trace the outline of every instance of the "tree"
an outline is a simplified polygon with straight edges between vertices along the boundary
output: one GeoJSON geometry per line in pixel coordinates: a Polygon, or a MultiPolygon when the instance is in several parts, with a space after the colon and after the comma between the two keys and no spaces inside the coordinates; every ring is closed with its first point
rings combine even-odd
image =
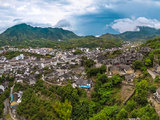
{"type": "Polygon", "coordinates": [[[106,75],[107,74],[101,74],[103,75],[99,75],[97,79],[99,81],[103,84],[103,83],[107,82],[108,78],[106,75]]]}
{"type": "Polygon", "coordinates": [[[93,76],[97,76],[99,74],[104,74],[106,71],[106,66],[104,65],[100,66],[102,67],[96,68],[97,67],[90,68],[87,70],[87,74],[89,77],[93,76]]]}
{"type": "Polygon", "coordinates": [[[144,67],[144,65],[142,61],[138,60],[136,60],[133,64],[134,69],[142,69],[140,68],[144,67]]]}
{"type": "Polygon", "coordinates": [[[79,99],[78,90],[72,87],[72,86],[70,83],[65,86],[61,88],[60,88],[58,93],[61,97],[62,101],[65,101],[66,99],[70,101],[72,104],[76,103],[79,99]]]}
{"type": "Polygon", "coordinates": [[[126,107],[125,105],[125,109],[128,111],[131,111],[135,108],[137,103],[133,100],[129,100],[131,101],[128,101],[126,107]]]}
{"type": "Polygon", "coordinates": [[[155,80],[154,78],[154,82],[158,82],[159,80],[159,76],[156,76],[155,80]]]}
{"type": "Polygon", "coordinates": [[[157,87],[154,85],[153,85],[149,87],[151,92],[154,93],[156,92],[157,87]]]}
{"type": "Polygon", "coordinates": [[[130,116],[128,117],[133,118],[137,118],[138,116],[138,111],[139,110],[135,109],[130,113],[130,116]]]}
{"type": "Polygon", "coordinates": [[[90,106],[91,103],[90,102],[88,99],[84,99],[83,101],[77,102],[75,105],[74,103],[72,116],[73,120],[83,120],[88,119],[91,114],[90,111],[93,111],[93,107],[90,106]]]}
{"type": "Polygon", "coordinates": [[[58,102],[54,104],[56,105],[53,105],[53,107],[55,111],[58,115],[60,119],[65,120],[71,120],[72,108],[72,107],[71,103],[67,100],[66,99],[64,103],[58,102]]]}
{"type": "Polygon", "coordinates": [[[117,120],[126,120],[126,118],[128,117],[128,113],[127,112],[123,107],[118,114],[116,116],[117,120]]]}
{"type": "Polygon", "coordinates": [[[102,65],[99,69],[100,74],[102,74],[106,72],[106,66],[104,65],[102,65]]]}
{"type": "Polygon", "coordinates": [[[83,54],[84,52],[79,49],[76,49],[75,52],[72,53],[75,55],[83,54]]]}
{"type": "Polygon", "coordinates": [[[146,58],[145,60],[145,64],[147,67],[151,67],[152,66],[152,62],[150,58],[146,58]]]}
{"type": "Polygon", "coordinates": [[[89,70],[88,68],[87,75],[90,77],[95,76],[99,73],[99,69],[97,68],[90,68],[89,70]]]}
{"type": "Polygon", "coordinates": [[[112,86],[113,84],[114,86],[119,84],[119,82],[120,84],[123,79],[118,75],[114,75],[108,80],[112,82],[112,86]]]}
{"type": "Polygon", "coordinates": [[[145,105],[147,102],[147,97],[149,88],[148,83],[146,80],[144,80],[140,81],[138,84],[137,82],[136,89],[135,99],[137,102],[138,103],[142,105],[145,105]]]}
{"type": "Polygon", "coordinates": [[[155,114],[155,109],[151,106],[148,104],[147,105],[138,110],[138,117],[139,117],[143,120],[159,120],[159,119],[156,113],[155,114]]]}
{"type": "Polygon", "coordinates": [[[115,105],[116,106],[105,106],[99,113],[92,115],[94,116],[89,119],[90,120],[112,120],[116,119],[116,114],[118,113],[119,109],[119,107],[115,105]]]}
{"type": "Polygon", "coordinates": [[[93,66],[95,63],[92,59],[87,59],[85,62],[85,67],[89,68],[93,66]]]}

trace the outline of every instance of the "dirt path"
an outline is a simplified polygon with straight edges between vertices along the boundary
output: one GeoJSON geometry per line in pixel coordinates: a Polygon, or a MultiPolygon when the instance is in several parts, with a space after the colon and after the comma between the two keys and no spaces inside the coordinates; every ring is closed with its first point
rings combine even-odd
{"type": "Polygon", "coordinates": [[[154,107],[156,112],[157,112],[158,116],[160,116],[160,104],[152,97],[149,98],[149,99],[152,103],[154,107]]]}
{"type": "Polygon", "coordinates": [[[147,70],[148,72],[152,77],[154,80],[156,78],[157,74],[148,69],[147,70]]]}
{"type": "Polygon", "coordinates": [[[87,98],[91,99],[92,95],[91,97],[91,93],[95,90],[94,89],[93,85],[90,89],[91,90],[87,90],[87,98]]]}
{"type": "Polygon", "coordinates": [[[50,85],[55,85],[60,86],[64,86],[66,85],[56,84],[43,80],[44,82],[50,85]]]}
{"type": "Polygon", "coordinates": [[[124,105],[130,98],[130,96],[131,98],[134,93],[135,91],[135,86],[133,85],[127,84],[129,85],[125,84],[122,84],[121,87],[121,93],[120,91],[121,96],[121,100],[124,105]]]}

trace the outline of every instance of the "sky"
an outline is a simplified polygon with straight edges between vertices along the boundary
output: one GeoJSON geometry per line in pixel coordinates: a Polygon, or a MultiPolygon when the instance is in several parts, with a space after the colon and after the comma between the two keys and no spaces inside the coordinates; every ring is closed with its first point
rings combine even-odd
{"type": "Polygon", "coordinates": [[[26,23],[33,26],[40,27],[56,27],[65,29],[70,30],[74,32],[78,35],[93,35],[98,36],[106,33],[110,33],[115,34],[122,33],[128,31],[137,31],[139,30],[138,26],[145,26],[160,29],[160,0],[0,0],[0,33],[1,33],[11,26],[22,23],[26,23]]]}

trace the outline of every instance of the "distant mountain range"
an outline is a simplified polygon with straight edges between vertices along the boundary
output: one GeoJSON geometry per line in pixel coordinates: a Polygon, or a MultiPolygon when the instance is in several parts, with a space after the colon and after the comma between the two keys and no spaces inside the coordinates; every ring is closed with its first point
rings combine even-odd
{"type": "Polygon", "coordinates": [[[158,29],[147,27],[139,27],[139,31],[130,31],[115,35],[111,34],[108,33],[101,36],[102,38],[111,39],[117,40],[132,41],[143,41],[154,38],[155,37],[160,36],[160,29],[158,29]]]}
{"type": "Polygon", "coordinates": [[[61,45],[64,41],[66,46],[67,41],[69,43],[68,47],[74,40],[74,45],[76,45],[80,46],[79,43],[83,43],[83,46],[87,47],[87,45],[96,47],[100,44],[95,42],[98,42],[100,39],[104,44],[106,40],[109,47],[109,45],[113,46],[109,43],[112,43],[120,41],[145,41],[145,40],[153,38],[157,36],[160,36],[160,29],[157,30],[157,29],[146,27],[139,27],[139,31],[130,32],[126,32],[121,34],[109,34],[109,33],[102,35],[99,37],[98,38],[93,36],[91,37],[82,37],[78,36],[74,33],[71,31],[65,30],[61,28],[54,28],[48,27],[50,28],[33,27],[24,23],[23,24],[19,24],[7,29],[6,31],[1,34],[0,35],[0,46],[9,45],[16,46],[20,47],[18,46],[24,47],[24,44],[27,48],[28,46],[37,47],[51,47],[56,45],[60,43],[61,45]],[[90,39],[94,40],[94,45],[93,43],[90,39]],[[84,45],[86,41],[88,42],[86,43],[88,44],[84,45]],[[89,44],[91,43],[92,45],[89,44]]]}

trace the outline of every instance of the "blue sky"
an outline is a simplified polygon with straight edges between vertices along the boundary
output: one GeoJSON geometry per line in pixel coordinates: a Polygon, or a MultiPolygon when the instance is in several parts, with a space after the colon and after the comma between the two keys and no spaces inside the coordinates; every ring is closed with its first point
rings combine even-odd
{"type": "Polygon", "coordinates": [[[146,26],[155,28],[160,29],[160,0],[0,0],[0,32],[2,32],[8,28],[16,24],[25,23],[29,24],[33,26],[46,27],[60,27],[74,32],[79,35],[99,35],[107,33],[122,33],[128,31],[139,31],[138,26],[146,26]]]}

